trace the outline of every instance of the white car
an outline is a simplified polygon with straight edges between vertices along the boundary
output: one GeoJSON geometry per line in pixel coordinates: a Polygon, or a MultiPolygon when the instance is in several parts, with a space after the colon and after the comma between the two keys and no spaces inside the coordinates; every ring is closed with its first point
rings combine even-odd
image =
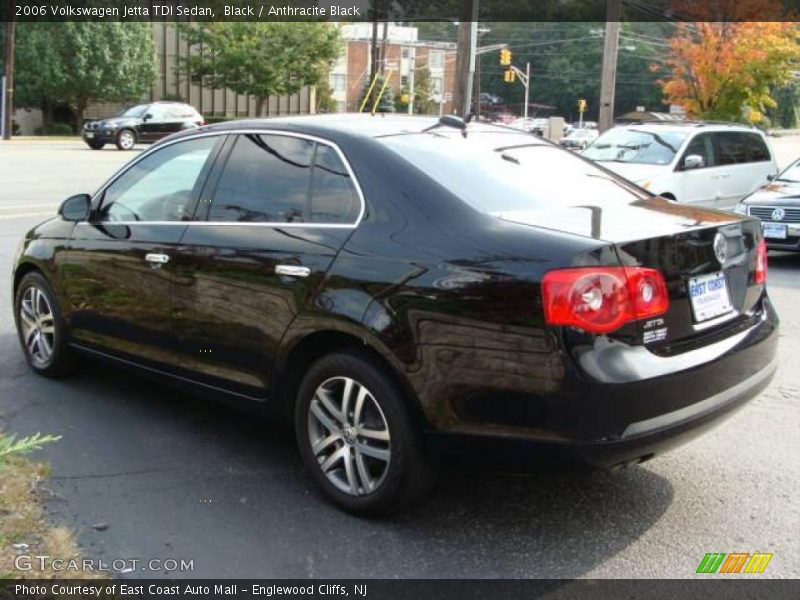
{"type": "Polygon", "coordinates": [[[593,129],[574,129],[558,142],[562,147],[580,150],[584,150],[593,142],[598,138],[599,134],[597,130],[593,129]]]}
{"type": "Polygon", "coordinates": [[[582,154],[655,194],[686,203],[718,208],[732,208],[743,198],[769,182],[778,172],[774,155],[764,134],[757,129],[745,125],[692,122],[672,123],[657,122],[619,126],[604,133],[582,154]]]}

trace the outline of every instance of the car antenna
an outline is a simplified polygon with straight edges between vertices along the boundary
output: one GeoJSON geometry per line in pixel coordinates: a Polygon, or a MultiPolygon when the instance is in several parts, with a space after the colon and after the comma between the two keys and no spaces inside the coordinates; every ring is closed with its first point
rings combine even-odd
{"type": "Polygon", "coordinates": [[[467,138],[467,124],[470,119],[469,115],[466,121],[460,117],[453,115],[442,115],[436,123],[422,130],[423,133],[441,127],[452,127],[461,130],[463,137],[467,138]]]}

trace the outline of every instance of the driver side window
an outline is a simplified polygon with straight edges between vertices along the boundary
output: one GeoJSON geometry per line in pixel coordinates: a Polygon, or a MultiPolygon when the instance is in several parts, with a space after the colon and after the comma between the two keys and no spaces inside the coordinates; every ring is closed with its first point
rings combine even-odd
{"type": "Polygon", "coordinates": [[[107,222],[189,221],[193,216],[195,199],[204,180],[216,145],[221,142],[223,136],[211,136],[173,144],[155,152],[136,163],[106,189],[100,210],[100,221],[107,222]]]}
{"type": "Polygon", "coordinates": [[[710,134],[699,134],[691,141],[685,150],[681,164],[682,165],[687,156],[696,155],[703,157],[703,168],[716,166],[716,163],[713,142],[710,134]]]}

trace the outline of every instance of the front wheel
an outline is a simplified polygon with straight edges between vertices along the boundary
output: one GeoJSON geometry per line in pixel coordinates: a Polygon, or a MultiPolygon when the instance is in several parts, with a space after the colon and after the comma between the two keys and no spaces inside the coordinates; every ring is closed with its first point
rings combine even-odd
{"type": "Polygon", "coordinates": [[[411,419],[402,393],[385,367],[369,354],[357,351],[331,353],[317,361],[309,370],[300,387],[295,412],[295,427],[298,446],[305,466],[325,495],[341,508],[350,512],[367,515],[387,514],[406,508],[425,496],[434,480],[434,469],[424,449],[421,432],[411,419]]]}
{"type": "Polygon", "coordinates": [[[126,151],[134,148],[136,142],[136,138],[135,133],[131,130],[127,129],[123,129],[117,134],[116,139],[116,145],[120,151],[121,150],[126,151]]]}
{"type": "Polygon", "coordinates": [[[15,296],[15,315],[19,339],[28,363],[36,373],[49,377],[60,377],[70,374],[75,368],[75,359],[65,339],[65,327],[54,291],[44,276],[36,272],[32,272],[25,275],[20,283],[15,296]]]}

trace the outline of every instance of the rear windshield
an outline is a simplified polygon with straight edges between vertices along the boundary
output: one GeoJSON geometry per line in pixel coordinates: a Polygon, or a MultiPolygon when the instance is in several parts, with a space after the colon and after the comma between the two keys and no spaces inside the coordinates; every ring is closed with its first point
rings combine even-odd
{"type": "Polygon", "coordinates": [[[378,138],[385,145],[476,209],[491,214],[522,210],[541,209],[602,203],[629,203],[649,195],[614,177],[568,151],[546,144],[531,142],[531,136],[516,134],[497,134],[474,132],[464,138],[459,134],[438,134],[434,132],[378,138]]]}
{"type": "Polygon", "coordinates": [[[615,128],[601,135],[583,155],[591,160],[660,165],[666,165],[672,162],[681,145],[686,138],[688,134],[672,132],[654,132],[637,129],[615,128]]]}

